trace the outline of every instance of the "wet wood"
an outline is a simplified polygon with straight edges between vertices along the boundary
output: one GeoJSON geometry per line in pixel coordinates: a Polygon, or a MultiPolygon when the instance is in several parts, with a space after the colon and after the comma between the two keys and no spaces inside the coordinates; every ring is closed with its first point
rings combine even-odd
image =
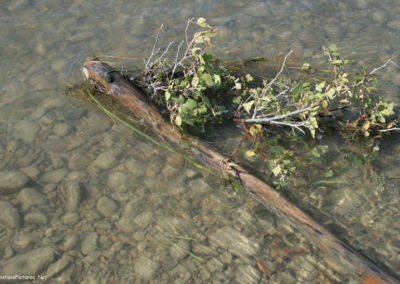
{"type": "MultiPolygon", "coordinates": [[[[245,169],[230,161],[219,153],[193,138],[190,150],[205,166],[211,167],[225,177],[231,176],[238,179],[246,190],[265,205],[268,209],[287,220],[291,225],[299,230],[317,247],[334,258],[336,262],[348,270],[350,274],[356,274],[366,283],[397,283],[397,281],[370,261],[339,240],[331,233],[315,221],[309,216],[264,182],[249,173],[245,169]]],[[[87,60],[84,65],[83,72],[86,78],[95,82],[101,86],[106,94],[111,95],[123,105],[132,110],[136,117],[162,139],[176,146],[180,145],[184,140],[179,131],[164,120],[157,110],[141,93],[110,66],[100,61],[94,60],[87,60]]]]}

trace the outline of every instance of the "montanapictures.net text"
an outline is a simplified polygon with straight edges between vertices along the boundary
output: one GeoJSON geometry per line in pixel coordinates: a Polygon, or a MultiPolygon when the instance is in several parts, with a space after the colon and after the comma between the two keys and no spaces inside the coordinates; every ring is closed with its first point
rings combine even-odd
{"type": "Polygon", "coordinates": [[[20,275],[17,274],[13,275],[0,275],[0,280],[46,280],[47,278],[47,276],[43,275],[20,275]]]}

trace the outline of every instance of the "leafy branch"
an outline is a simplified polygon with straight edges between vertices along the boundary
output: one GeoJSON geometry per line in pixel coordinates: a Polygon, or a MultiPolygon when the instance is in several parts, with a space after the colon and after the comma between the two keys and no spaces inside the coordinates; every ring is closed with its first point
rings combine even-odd
{"type": "MultiPolygon", "coordinates": [[[[364,139],[370,139],[371,143],[361,143],[368,146],[369,157],[375,156],[378,140],[386,133],[399,130],[394,119],[394,105],[385,101],[376,94],[377,86],[376,73],[390,64],[397,66],[391,59],[369,72],[365,67],[359,75],[348,72],[345,68],[352,62],[341,57],[335,44],[322,49],[331,68],[331,78],[320,79],[310,74],[311,66],[306,62],[299,72],[305,75],[296,80],[291,79],[287,61],[293,51],[289,51],[284,57],[279,70],[271,80],[263,79],[261,85],[257,85],[251,74],[236,74],[225,67],[211,54],[203,49],[213,47],[211,39],[216,36],[217,30],[208,24],[204,18],[188,19],[185,30],[185,39],[176,44],[172,40],[165,49],[156,48],[162,25],[158,31],[152,51],[145,63],[142,85],[151,90],[153,101],[167,113],[172,124],[186,131],[205,131],[205,126],[211,123],[224,121],[227,117],[234,117],[234,121],[241,123],[247,139],[254,145],[245,153],[249,156],[260,154],[281,184],[289,174],[295,171],[295,155],[293,151],[283,148],[277,141],[266,136],[270,125],[292,129],[291,136],[310,134],[311,138],[315,138],[318,133],[323,134],[325,127],[336,127],[347,141],[358,142],[364,139]],[[198,29],[191,32],[193,25],[198,29]]],[[[237,152],[237,148],[242,145],[243,139],[231,156],[237,152]]]]}

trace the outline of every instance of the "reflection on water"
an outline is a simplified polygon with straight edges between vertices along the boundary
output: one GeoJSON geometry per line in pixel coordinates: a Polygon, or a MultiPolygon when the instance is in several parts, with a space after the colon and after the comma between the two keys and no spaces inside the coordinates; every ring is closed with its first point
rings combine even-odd
{"type": "MultiPolygon", "coordinates": [[[[32,1],[18,0],[4,2],[0,9],[1,35],[0,158],[0,212],[0,243],[2,275],[43,275],[59,281],[116,282],[144,279],[149,282],[223,282],[252,283],[263,282],[292,283],[297,281],[322,283],[358,281],[354,276],[321,252],[314,249],[301,233],[248,197],[224,188],[220,180],[186,164],[183,160],[157,148],[104,117],[101,113],[81,100],[63,95],[68,82],[81,82],[80,68],[85,57],[95,54],[122,56],[132,58],[128,63],[140,65],[153,44],[155,30],[163,23],[165,28],[161,43],[182,35],[188,17],[206,16],[220,31],[215,52],[225,59],[283,55],[292,47],[299,62],[310,61],[317,63],[322,60],[321,46],[335,41],[343,53],[373,67],[380,66],[389,56],[398,62],[395,52],[399,43],[400,23],[397,19],[400,10],[389,1],[358,0],[341,3],[334,1],[249,1],[197,1],[176,3],[173,7],[165,1],[134,3],[130,1],[109,1],[105,4],[85,1],[32,1]]],[[[363,169],[349,169],[328,180],[319,179],[325,171],[320,168],[293,179],[287,194],[302,208],[352,246],[393,273],[400,264],[398,234],[400,227],[399,209],[398,135],[382,146],[382,157],[374,164],[378,177],[365,179],[363,169]]],[[[393,67],[381,71],[389,99],[399,103],[400,73],[393,67]]],[[[126,66],[126,60],[114,60],[114,64],[126,66]]],[[[332,167],[344,158],[339,155],[332,167]]]]}

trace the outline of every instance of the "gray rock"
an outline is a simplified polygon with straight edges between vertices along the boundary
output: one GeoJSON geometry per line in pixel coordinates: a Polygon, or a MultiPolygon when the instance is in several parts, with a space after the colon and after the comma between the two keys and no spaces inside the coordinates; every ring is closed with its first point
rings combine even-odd
{"type": "Polygon", "coordinates": [[[28,177],[24,174],[19,172],[11,171],[2,171],[4,172],[0,172],[0,194],[3,194],[16,193],[26,185],[28,181],[28,177]]]}
{"type": "Polygon", "coordinates": [[[100,169],[110,169],[117,164],[119,158],[122,152],[118,149],[113,149],[102,153],[93,161],[92,165],[100,169]]]}
{"type": "Polygon", "coordinates": [[[66,251],[70,250],[74,248],[78,245],[79,239],[79,238],[78,234],[74,233],[75,234],[67,235],[64,240],[63,249],[66,251]]]}
{"type": "Polygon", "coordinates": [[[140,255],[137,259],[135,263],[134,268],[135,273],[136,273],[146,278],[147,279],[153,279],[158,269],[158,264],[154,261],[143,255],[140,255]]]}
{"type": "Polygon", "coordinates": [[[20,139],[26,143],[32,143],[36,136],[38,131],[39,131],[39,126],[34,122],[27,120],[20,120],[15,124],[14,129],[14,135],[15,137],[20,139]]]}
{"type": "Polygon", "coordinates": [[[24,254],[17,255],[6,261],[3,267],[3,275],[16,275],[14,274],[23,275],[36,275],[44,271],[48,266],[54,259],[55,255],[53,249],[50,247],[41,247],[24,254]]]}
{"type": "Polygon", "coordinates": [[[250,283],[248,284],[255,283],[259,283],[260,281],[260,271],[257,270],[254,266],[250,265],[239,265],[237,269],[237,272],[235,276],[235,280],[239,283],[250,283]]]}
{"type": "Polygon", "coordinates": [[[68,62],[66,59],[62,58],[58,58],[52,61],[50,65],[51,65],[52,70],[58,73],[66,72],[64,71],[67,70],[68,62]]]}
{"type": "Polygon", "coordinates": [[[116,202],[112,199],[105,196],[102,196],[98,201],[96,205],[96,207],[100,214],[104,216],[105,217],[109,217],[111,216],[118,210],[119,206],[117,202],[116,202]]]}
{"type": "Polygon", "coordinates": [[[66,211],[71,212],[76,211],[78,208],[81,201],[81,197],[82,195],[80,186],[78,182],[70,182],[66,185],[65,190],[66,201],[65,205],[66,211]]]}
{"type": "Polygon", "coordinates": [[[33,212],[26,214],[24,217],[24,223],[27,224],[32,224],[43,225],[47,224],[48,220],[48,218],[44,213],[40,212],[33,212]]]}
{"type": "Polygon", "coordinates": [[[24,208],[28,208],[35,205],[42,205],[47,203],[47,200],[45,196],[41,193],[32,188],[24,188],[17,196],[17,200],[22,203],[22,204],[24,208]]]}
{"type": "Polygon", "coordinates": [[[0,200],[0,213],[1,211],[0,218],[0,222],[6,225],[11,228],[19,228],[21,224],[21,219],[16,208],[8,202],[0,200]]]}
{"type": "Polygon", "coordinates": [[[125,185],[128,179],[128,175],[125,174],[120,172],[113,172],[109,174],[107,184],[110,188],[114,190],[118,190],[122,187],[125,187],[125,185]]]}
{"type": "Polygon", "coordinates": [[[69,133],[71,129],[69,125],[65,123],[57,123],[54,127],[54,129],[53,130],[56,135],[60,136],[64,136],[69,133]]]}
{"type": "Polygon", "coordinates": [[[388,27],[396,30],[400,30],[400,20],[394,20],[387,23],[387,25],[388,27]]]}
{"type": "Polygon", "coordinates": [[[64,256],[49,266],[45,275],[48,277],[52,277],[64,270],[65,268],[69,266],[72,261],[73,260],[71,256],[67,255],[62,255],[64,256]]]}
{"type": "Polygon", "coordinates": [[[135,217],[134,220],[135,223],[142,227],[146,227],[150,225],[153,221],[154,219],[154,215],[153,211],[146,211],[142,212],[135,217]]]}
{"type": "Polygon", "coordinates": [[[195,255],[198,255],[203,256],[201,255],[210,256],[216,256],[218,255],[217,251],[209,246],[204,245],[200,243],[196,243],[196,242],[193,244],[192,251],[195,255]]]}
{"type": "Polygon", "coordinates": [[[222,271],[224,266],[224,262],[223,264],[218,258],[212,258],[206,265],[209,270],[214,273],[215,272],[219,270],[222,271]]]}
{"type": "Polygon", "coordinates": [[[177,262],[187,257],[190,252],[191,248],[190,242],[186,240],[180,240],[180,241],[176,243],[172,243],[170,248],[169,253],[173,260],[177,262]]]}
{"type": "Polygon", "coordinates": [[[85,256],[85,260],[90,264],[92,264],[98,266],[99,264],[99,260],[101,256],[101,252],[99,251],[91,251],[85,256]]]}
{"type": "Polygon", "coordinates": [[[58,169],[48,172],[46,172],[41,178],[42,182],[47,183],[58,183],[66,176],[68,172],[67,169],[63,168],[59,169],[58,169]]]}
{"type": "Polygon", "coordinates": [[[259,250],[259,245],[255,242],[252,241],[248,238],[239,232],[230,227],[224,227],[219,229],[209,237],[209,242],[213,245],[219,246],[226,249],[233,254],[243,258],[256,254],[259,250]]]}
{"type": "Polygon", "coordinates": [[[130,233],[134,232],[137,227],[137,225],[133,222],[132,221],[135,216],[136,216],[138,211],[136,202],[132,201],[129,201],[125,206],[121,218],[117,221],[116,225],[119,230],[123,232],[127,232],[130,233]]]}
{"type": "Polygon", "coordinates": [[[98,235],[96,232],[87,232],[81,244],[81,251],[84,255],[88,255],[89,253],[94,251],[97,249],[98,235]]]}
{"type": "Polygon", "coordinates": [[[80,218],[78,213],[74,212],[71,212],[66,214],[61,218],[64,224],[69,225],[73,225],[78,223],[80,218]]]}

